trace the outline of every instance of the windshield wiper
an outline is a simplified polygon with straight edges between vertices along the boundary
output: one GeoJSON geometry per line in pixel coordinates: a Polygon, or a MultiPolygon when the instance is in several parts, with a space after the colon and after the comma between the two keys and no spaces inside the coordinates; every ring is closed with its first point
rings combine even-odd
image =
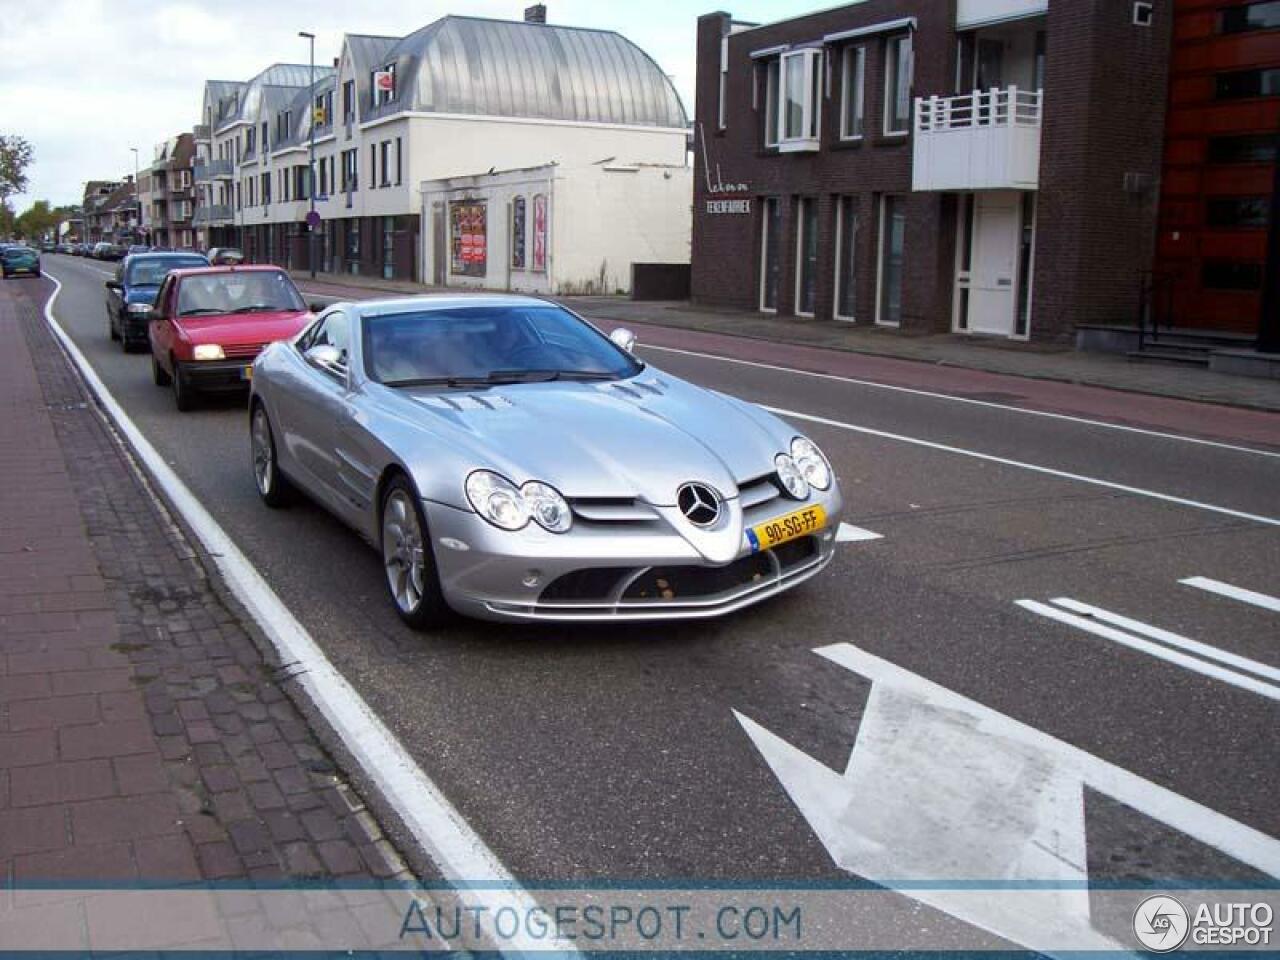
{"type": "Polygon", "coordinates": [[[179,312],[179,317],[185,317],[205,315],[216,314],[223,314],[222,310],[218,308],[193,308],[179,312]]]}
{"type": "Polygon", "coordinates": [[[490,372],[487,377],[487,382],[495,384],[545,382],[559,380],[592,380],[613,379],[613,375],[608,373],[551,369],[531,369],[529,370],[498,370],[490,372]]]}
{"type": "Polygon", "coordinates": [[[449,387],[472,386],[486,386],[491,384],[487,378],[471,377],[432,377],[430,378],[413,378],[381,381],[385,387],[406,388],[430,386],[445,386],[449,387]]]}
{"type": "Polygon", "coordinates": [[[251,304],[229,311],[230,314],[240,314],[253,312],[278,311],[287,308],[265,304],[251,304]]]}

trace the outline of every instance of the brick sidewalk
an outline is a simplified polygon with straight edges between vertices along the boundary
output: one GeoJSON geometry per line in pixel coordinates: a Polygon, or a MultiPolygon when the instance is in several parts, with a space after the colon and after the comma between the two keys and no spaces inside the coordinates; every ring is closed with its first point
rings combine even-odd
{"type": "Polygon", "coordinates": [[[246,630],[219,597],[196,553],[141,480],[50,334],[38,308],[50,288],[42,281],[7,281],[0,291],[0,495],[0,874],[5,886],[50,882],[184,882],[210,880],[370,879],[408,876],[404,863],[319,743],[246,630]]]}

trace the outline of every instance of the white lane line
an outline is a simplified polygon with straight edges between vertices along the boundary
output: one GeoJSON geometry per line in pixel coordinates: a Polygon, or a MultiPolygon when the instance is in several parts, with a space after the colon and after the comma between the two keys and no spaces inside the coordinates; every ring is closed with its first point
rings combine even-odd
{"type": "Polygon", "coordinates": [[[1242,588],[1206,577],[1197,576],[1180,580],[1179,583],[1230,598],[1274,612],[1280,612],[1280,598],[1242,588]]]}
{"type": "Polygon", "coordinates": [[[866,529],[842,522],[837,530],[836,542],[861,542],[882,539],[883,535],[866,529]]]}
{"type": "Polygon", "coordinates": [[[1054,598],[1051,603],[1076,613],[1102,621],[1111,625],[1149,638],[1274,682],[1280,683],[1280,669],[1218,648],[1107,610],[1069,598],[1054,598]]]}
{"type": "Polygon", "coordinates": [[[1124,632],[1089,617],[1081,616],[1033,600],[1025,599],[1016,601],[1016,605],[1028,611],[1123,645],[1198,673],[1280,702],[1280,686],[1276,686],[1124,632]]]}
{"type": "Polygon", "coordinates": [[[918,438],[848,423],[828,418],[761,404],[763,408],[778,415],[807,421],[849,431],[915,445],[940,451],[1004,465],[1152,499],[1272,526],[1280,526],[1280,519],[1254,514],[1154,491],[1020,461],[918,438]]]}
{"type": "MultiPolygon", "coordinates": [[[[994,402],[843,376],[810,371],[768,363],[720,356],[697,351],[641,343],[641,349],[667,352],[814,378],[847,383],[859,386],[990,408],[1095,427],[1280,459],[1280,452],[1114,423],[1076,416],[1032,409],[994,402]]],[[[900,359],[892,356],[885,359],[900,359]]]]}
{"type": "MultiPolygon", "coordinates": [[[[295,678],[340,738],[356,762],[379,789],[463,903],[492,913],[503,906],[514,906],[523,915],[536,904],[340,672],[232,540],[121,407],[79,348],[56,320],[52,309],[63,286],[52,274],[55,290],[45,305],[44,318],[116,426],[213,559],[227,584],[272,642],[282,662],[296,665],[295,678]]],[[[576,953],[574,946],[560,940],[536,940],[525,933],[498,948],[506,956],[554,946],[556,950],[576,953]]]]}

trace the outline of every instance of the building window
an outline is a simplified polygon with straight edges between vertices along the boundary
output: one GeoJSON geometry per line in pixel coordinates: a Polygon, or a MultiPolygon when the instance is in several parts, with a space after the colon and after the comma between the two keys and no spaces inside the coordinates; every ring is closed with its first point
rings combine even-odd
{"type": "Polygon", "coordinates": [[[261,174],[262,203],[264,207],[271,203],[271,195],[272,191],[270,173],[261,174]]]}
{"type": "Polygon", "coordinates": [[[780,254],[782,234],[781,229],[781,204],[779,198],[772,197],[764,199],[761,226],[761,257],[760,310],[767,312],[776,312],[778,305],[778,292],[780,280],[781,258],[780,254]]]}
{"type": "Polygon", "coordinates": [[[398,136],[395,140],[395,184],[398,186],[402,184],[402,138],[398,136]]]}
{"type": "Polygon", "coordinates": [[[342,152],[342,190],[349,193],[358,188],[358,154],[356,149],[351,149],[342,152]]]}
{"type": "Polygon", "coordinates": [[[387,187],[391,186],[389,174],[390,174],[390,154],[391,140],[381,141],[380,148],[380,186],[387,187]]]}
{"type": "Polygon", "coordinates": [[[1210,163],[1223,164],[1270,164],[1275,163],[1280,136],[1273,134],[1249,134],[1245,135],[1211,137],[1208,142],[1207,158],[1210,163]]]}
{"type": "Polygon", "coordinates": [[[780,132],[779,119],[780,114],[779,103],[780,85],[781,87],[780,60],[773,59],[769,61],[766,68],[765,127],[765,143],[767,147],[776,147],[779,141],[780,132]]]}
{"type": "Polygon", "coordinates": [[[718,80],[718,108],[717,129],[722,131],[726,129],[726,109],[728,70],[728,37],[722,37],[720,48],[720,68],[718,80]]]}
{"type": "Polygon", "coordinates": [[[885,134],[904,134],[908,132],[910,120],[913,59],[911,34],[904,34],[887,39],[885,47],[886,57],[886,72],[884,130],[885,134]]]}
{"type": "Polygon", "coordinates": [[[797,315],[813,316],[815,311],[818,249],[818,211],[816,198],[801,198],[798,207],[795,311],[797,315]]]}
{"type": "Polygon", "coordinates": [[[371,143],[369,147],[370,162],[369,167],[369,189],[374,189],[378,186],[377,173],[378,166],[377,161],[377,144],[371,143]]]}
{"type": "Polygon", "coordinates": [[[449,203],[450,218],[451,274],[456,276],[485,277],[487,270],[487,203],[482,200],[466,200],[449,203]]]}
{"type": "Polygon", "coordinates": [[[841,123],[840,135],[843,140],[860,139],[863,134],[864,103],[865,51],[864,46],[853,46],[844,49],[842,65],[841,103],[841,123]]]}
{"type": "Polygon", "coordinates": [[[1270,198],[1263,196],[1245,196],[1241,197],[1212,197],[1206,200],[1206,218],[1208,225],[1215,227],[1266,227],[1268,223],[1270,198]]]}
{"type": "Polygon", "coordinates": [[[516,196],[512,202],[511,225],[511,268],[518,270],[526,269],[526,199],[522,196],[516,196]]]}
{"type": "Polygon", "coordinates": [[[1219,100],[1240,99],[1280,95],[1280,68],[1262,68],[1218,74],[1215,79],[1215,98],[1219,100]]]}
{"type": "Polygon", "coordinates": [[[1280,0],[1266,0],[1266,2],[1255,2],[1238,6],[1226,7],[1219,10],[1219,32],[1227,34],[1280,28],[1280,0]]]}
{"type": "Polygon", "coordinates": [[[343,123],[348,125],[352,123],[354,119],[354,103],[355,99],[354,88],[354,80],[349,80],[344,82],[342,90],[343,94],[343,123]]]}
{"type": "Polygon", "coordinates": [[[881,201],[877,323],[895,326],[900,325],[902,310],[903,271],[905,236],[905,220],[904,197],[886,194],[881,201]]]}
{"type": "Polygon", "coordinates": [[[396,77],[396,65],[392,63],[385,66],[380,71],[374,71],[371,75],[371,92],[373,105],[377,106],[390,102],[395,97],[396,77]]]}
{"type": "Polygon", "coordinates": [[[858,198],[853,196],[840,197],[838,209],[836,264],[836,315],[839,319],[851,321],[856,320],[857,244],[859,223],[858,198]]]}
{"type": "Polygon", "coordinates": [[[1260,290],[1262,284],[1263,270],[1262,264],[1236,261],[1211,260],[1203,263],[1201,274],[1202,286],[1208,289],[1244,291],[1260,290]]]}
{"type": "Polygon", "coordinates": [[[780,151],[817,149],[819,136],[822,81],[822,52],[817,49],[805,49],[785,54],[781,58],[780,80],[781,86],[777,100],[779,116],[775,124],[780,133],[778,144],[780,151]]]}
{"type": "Polygon", "coordinates": [[[1148,27],[1152,25],[1154,17],[1153,8],[1153,4],[1147,0],[1135,0],[1132,9],[1132,23],[1137,26],[1148,27]]]}
{"type": "Polygon", "coordinates": [[[533,199],[533,241],[532,270],[536,272],[546,272],[548,263],[548,207],[546,194],[536,194],[533,199]]]}
{"type": "Polygon", "coordinates": [[[1024,191],[1021,198],[1019,264],[1017,280],[1017,309],[1014,334],[1022,338],[1027,335],[1030,317],[1035,231],[1036,202],[1037,196],[1036,191],[1024,191]]]}

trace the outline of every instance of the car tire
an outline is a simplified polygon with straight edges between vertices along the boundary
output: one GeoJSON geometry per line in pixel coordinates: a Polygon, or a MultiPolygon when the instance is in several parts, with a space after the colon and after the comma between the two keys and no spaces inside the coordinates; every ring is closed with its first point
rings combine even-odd
{"type": "Polygon", "coordinates": [[[402,474],[396,474],[385,487],[379,511],[379,545],[384,567],[384,578],[392,603],[401,619],[414,630],[426,630],[447,623],[452,614],[444,598],[428,530],[419,495],[410,480],[402,474]]]}
{"type": "Polygon", "coordinates": [[[160,364],[154,352],[152,352],[151,359],[153,382],[157,387],[166,387],[170,385],[171,379],[169,375],[160,364]]]}
{"type": "Polygon", "coordinates": [[[291,483],[279,468],[273,429],[264,403],[254,401],[250,421],[251,459],[255,482],[260,498],[269,508],[280,508],[287,506],[293,501],[295,492],[291,483]]]}
{"type": "Polygon", "coordinates": [[[172,365],[173,371],[169,378],[171,385],[176,409],[180,412],[189,412],[195,408],[195,392],[183,375],[180,366],[173,360],[172,365]]]}

